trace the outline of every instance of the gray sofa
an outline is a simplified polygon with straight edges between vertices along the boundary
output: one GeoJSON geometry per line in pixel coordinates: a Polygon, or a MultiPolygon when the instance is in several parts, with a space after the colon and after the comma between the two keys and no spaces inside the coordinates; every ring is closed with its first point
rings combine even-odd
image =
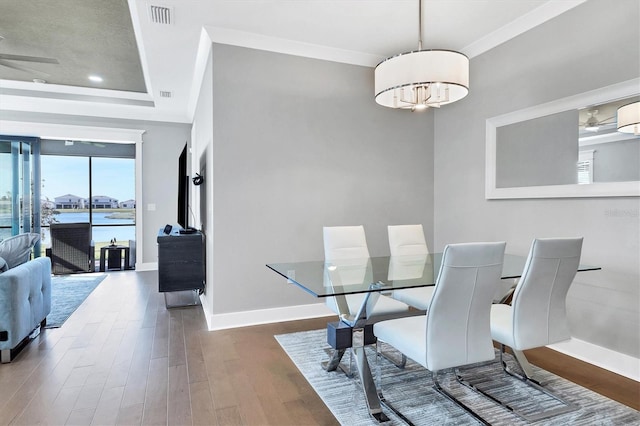
{"type": "Polygon", "coordinates": [[[51,263],[49,258],[41,257],[26,262],[0,273],[0,362],[5,363],[10,362],[12,358],[30,338],[38,333],[41,326],[45,325],[47,316],[51,310],[51,263]]]}

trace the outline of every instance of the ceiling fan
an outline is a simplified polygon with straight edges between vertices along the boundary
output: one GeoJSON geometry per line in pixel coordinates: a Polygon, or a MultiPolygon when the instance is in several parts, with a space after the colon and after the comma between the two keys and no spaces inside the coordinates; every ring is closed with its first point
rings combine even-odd
{"type": "Polygon", "coordinates": [[[580,126],[584,128],[585,131],[593,132],[597,132],[601,127],[610,124],[615,124],[611,120],[615,117],[611,117],[601,120],[597,118],[598,110],[596,109],[591,109],[587,111],[588,117],[586,121],[580,123],[580,126]]]}
{"type": "MultiPolygon", "coordinates": [[[[6,54],[0,53],[0,65],[9,68],[25,72],[42,74],[43,75],[48,75],[47,73],[27,67],[13,63],[13,61],[31,62],[38,63],[42,63],[59,64],[59,61],[57,59],[44,57],[6,54]]],[[[0,43],[5,37],[0,36],[0,43]]]]}

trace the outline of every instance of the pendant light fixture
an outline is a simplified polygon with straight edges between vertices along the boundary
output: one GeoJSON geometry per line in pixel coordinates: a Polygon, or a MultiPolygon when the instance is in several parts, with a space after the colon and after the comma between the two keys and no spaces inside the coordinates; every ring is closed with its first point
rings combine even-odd
{"type": "Polygon", "coordinates": [[[465,97],[469,91],[469,60],[467,56],[455,51],[434,49],[422,50],[422,0],[418,0],[419,6],[419,33],[418,50],[399,54],[386,59],[378,64],[375,69],[375,99],[377,103],[385,107],[415,110],[421,110],[430,107],[436,107],[457,101],[465,97]]]}
{"type": "Polygon", "coordinates": [[[636,135],[640,135],[640,101],[636,101],[636,102],[622,106],[617,111],[617,131],[625,133],[632,133],[636,135]]]}

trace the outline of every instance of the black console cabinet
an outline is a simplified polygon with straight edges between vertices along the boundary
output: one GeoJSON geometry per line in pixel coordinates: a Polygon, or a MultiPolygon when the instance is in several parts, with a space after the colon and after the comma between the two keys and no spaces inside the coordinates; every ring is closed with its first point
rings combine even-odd
{"type": "Polygon", "coordinates": [[[169,235],[160,230],[157,237],[158,249],[159,292],[169,292],[187,290],[204,290],[205,282],[204,241],[203,234],[199,231],[189,234],[181,234],[175,227],[169,235]]]}

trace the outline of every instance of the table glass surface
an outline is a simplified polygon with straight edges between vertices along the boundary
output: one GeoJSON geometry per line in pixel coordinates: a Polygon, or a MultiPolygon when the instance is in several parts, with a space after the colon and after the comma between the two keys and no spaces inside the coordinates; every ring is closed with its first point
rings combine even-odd
{"type": "MultiPolygon", "coordinates": [[[[310,261],[287,263],[273,263],[266,266],[316,297],[324,297],[337,295],[352,294],[430,286],[434,286],[439,271],[443,253],[434,253],[426,256],[389,256],[360,259],[351,259],[337,262],[331,261],[310,261]]],[[[502,279],[520,278],[526,262],[526,257],[517,255],[505,254],[503,265],[502,279]]],[[[580,264],[577,272],[602,269],[602,268],[580,264]]]]}

